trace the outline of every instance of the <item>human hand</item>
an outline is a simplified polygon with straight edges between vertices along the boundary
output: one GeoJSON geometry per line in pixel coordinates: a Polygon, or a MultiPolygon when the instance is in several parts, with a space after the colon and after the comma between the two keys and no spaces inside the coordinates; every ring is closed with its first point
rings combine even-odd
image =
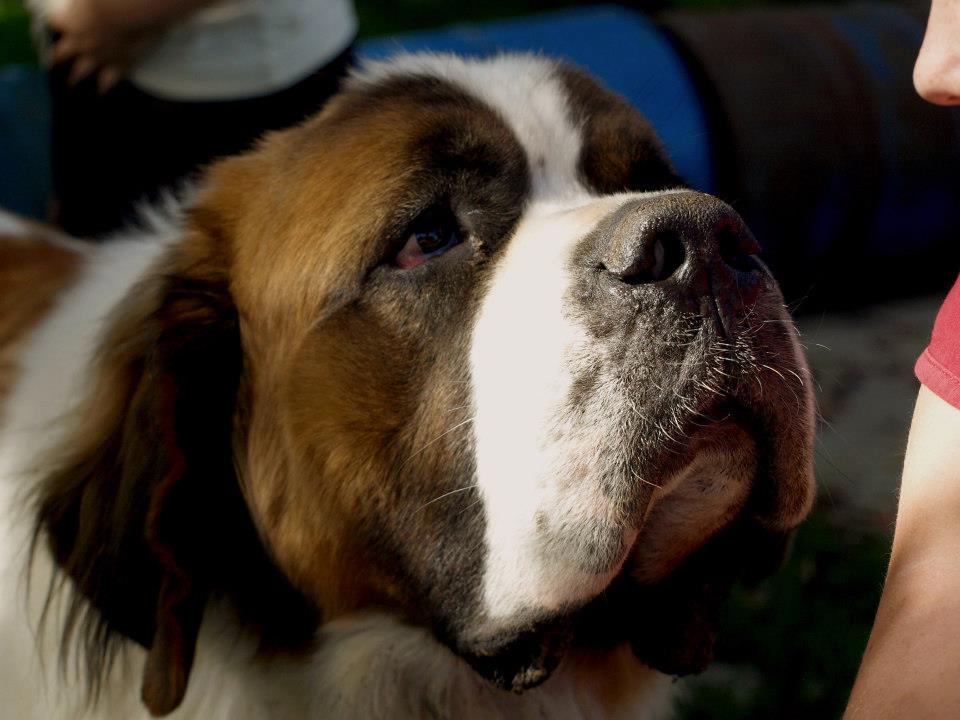
{"type": "Polygon", "coordinates": [[[96,0],[70,0],[49,14],[48,21],[50,27],[60,35],[53,45],[51,60],[53,64],[70,63],[68,82],[72,85],[95,75],[98,92],[105,93],[111,89],[154,40],[161,27],[134,22],[120,13],[104,12],[96,0]]]}

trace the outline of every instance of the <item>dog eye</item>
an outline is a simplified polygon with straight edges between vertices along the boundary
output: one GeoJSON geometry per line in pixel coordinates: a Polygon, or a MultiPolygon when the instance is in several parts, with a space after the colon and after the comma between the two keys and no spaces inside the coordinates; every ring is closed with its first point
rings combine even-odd
{"type": "Polygon", "coordinates": [[[426,213],[411,226],[405,243],[395,257],[395,265],[402,269],[409,269],[420,265],[448,251],[463,241],[462,233],[451,213],[432,211],[426,213]]]}

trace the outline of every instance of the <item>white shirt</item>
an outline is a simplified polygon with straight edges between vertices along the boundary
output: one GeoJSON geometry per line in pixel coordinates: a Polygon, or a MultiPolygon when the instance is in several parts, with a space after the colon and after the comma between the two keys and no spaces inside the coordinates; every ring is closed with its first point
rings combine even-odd
{"type": "MultiPolygon", "coordinates": [[[[145,92],[170,100],[227,100],[253,97],[278,91],[296,83],[340,54],[356,35],[357,25],[352,0],[221,0],[175,23],[129,72],[128,79],[145,92]]],[[[66,0],[33,0],[32,4],[41,14],[66,0]]]]}

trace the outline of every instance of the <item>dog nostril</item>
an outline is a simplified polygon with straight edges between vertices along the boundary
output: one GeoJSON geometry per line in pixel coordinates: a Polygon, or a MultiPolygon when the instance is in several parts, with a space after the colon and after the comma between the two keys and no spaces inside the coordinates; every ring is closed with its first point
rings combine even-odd
{"type": "Polygon", "coordinates": [[[657,233],[645,243],[646,251],[629,266],[624,271],[612,273],[624,283],[634,285],[658,282],[666,279],[673,275],[683,264],[685,257],[685,253],[682,241],[677,233],[671,230],[664,230],[657,233]]]}
{"type": "Polygon", "coordinates": [[[738,271],[747,272],[759,269],[755,257],[760,251],[760,246],[750,233],[744,229],[735,227],[729,224],[725,224],[717,230],[715,235],[720,256],[726,265],[738,271]]]}

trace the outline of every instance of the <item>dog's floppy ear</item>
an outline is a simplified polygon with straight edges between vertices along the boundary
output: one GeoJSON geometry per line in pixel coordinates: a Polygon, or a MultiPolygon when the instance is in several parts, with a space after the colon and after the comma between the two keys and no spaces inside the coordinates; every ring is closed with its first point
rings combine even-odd
{"type": "Polygon", "coordinates": [[[155,716],[174,710],[185,694],[197,636],[217,556],[223,557],[227,537],[246,511],[235,479],[231,446],[233,420],[242,362],[237,317],[229,292],[226,252],[202,211],[187,221],[188,235],[141,284],[133,288],[112,318],[92,370],[90,394],[75,415],[76,431],[65,440],[59,460],[41,484],[37,500],[37,539],[46,540],[59,566],[73,581],[75,591],[64,629],[64,652],[73,637],[80,642],[94,692],[111,661],[115,638],[123,634],[147,648],[142,691],[143,701],[155,716]]]}

